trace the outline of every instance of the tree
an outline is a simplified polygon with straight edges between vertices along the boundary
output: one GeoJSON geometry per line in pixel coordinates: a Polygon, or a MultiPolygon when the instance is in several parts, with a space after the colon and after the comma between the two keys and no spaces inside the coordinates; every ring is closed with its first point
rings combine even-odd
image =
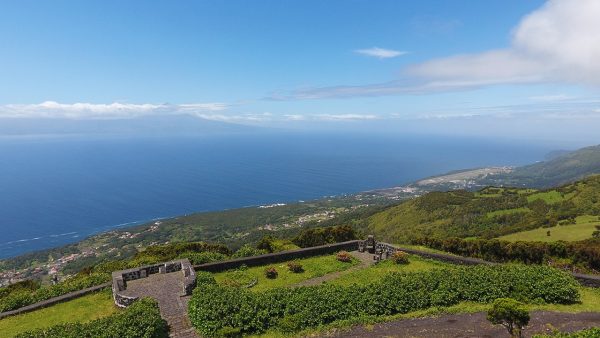
{"type": "Polygon", "coordinates": [[[513,299],[507,298],[499,298],[494,301],[491,308],[487,314],[487,319],[493,324],[497,325],[499,324],[505,327],[513,338],[522,338],[522,330],[528,323],[530,319],[529,313],[524,309],[523,304],[513,299]]]}
{"type": "Polygon", "coordinates": [[[263,236],[261,240],[257,244],[256,248],[260,250],[265,250],[269,252],[270,253],[274,252],[275,248],[274,247],[274,242],[275,240],[273,236],[267,235],[268,236],[263,236]]]}
{"type": "Polygon", "coordinates": [[[600,225],[596,225],[595,228],[597,229],[593,232],[592,237],[595,238],[600,238],[600,225]]]}

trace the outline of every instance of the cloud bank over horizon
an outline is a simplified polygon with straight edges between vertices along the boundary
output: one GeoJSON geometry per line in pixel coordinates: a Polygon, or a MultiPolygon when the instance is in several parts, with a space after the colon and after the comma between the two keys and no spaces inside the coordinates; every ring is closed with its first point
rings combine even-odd
{"type": "Polygon", "coordinates": [[[46,101],[38,104],[9,104],[0,106],[0,118],[58,118],[81,119],[124,119],[152,115],[184,114],[195,115],[199,115],[209,112],[217,112],[227,110],[230,105],[225,103],[203,103],[181,104],[153,104],[147,103],[139,104],[114,102],[109,104],[95,103],[78,103],[68,104],[51,101],[46,101]]]}

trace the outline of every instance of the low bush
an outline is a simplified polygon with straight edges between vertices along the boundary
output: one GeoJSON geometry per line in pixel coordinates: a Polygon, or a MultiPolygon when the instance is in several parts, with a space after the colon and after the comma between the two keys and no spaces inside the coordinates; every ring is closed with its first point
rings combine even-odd
{"type": "Polygon", "coordinates": [[[394,252],[391,257],[392,261],[397,264],[409,264],[408,255],[406,252],[398,250],[399,251],[394,252]]]}
{"type": "Polygon", "coordinates": [[[232,256],[232,258],[237,258],[248,257],[266,254],[269,253],[267,250],[259,249],[252,247],[248,245],[244,245],[235,252],[232,256]]]}
{"type": "Polygon", "coordinates": [[[265,269],[265,276],[270,279],[274,279],[277,278],[278,274],[277,269],[276,271],[275,267],[269,267],[265,269]]]}
{"type": "Polygon", "coordinates": [[[303,267],[300,263],[292,261],[287,264],[289,271],[295,273],[300,273],[304,272],[304,268],[303,267]]]}
{"type": "Polygon", "coordinates": [[[212,273],[205,271],[197,271],[196,274],[196,283],[197,287],[200,287],[206,285],[216,285],[217,283],[212,273]]]}
{"type": "Polygon", "coordinates": [[[348,263],[352,261],[352,256],[346,251],[339,251],[336,256],[337,260],[343,262],[348,263]]]}
{"type": "Polygon", "coordinates": [[[578,301],[579,297],[576,281],[568,274],[548,266],[530,266],[513,265],[503,266],[458,267],[413,273],[393,273],[372,284],[366,285],[340,286],[329,284],[295,288],[277,288],[262,292],[251,292],[247,290],[211,285],[197,288],[189,304],[189,316],[193,324],[203,335],[212,336],[223,330],[234,331],[242,334],[259,333],[271,328],[291,332],[326,324],[336,321],[364,316],[384,316],[424,309],[433,306],[450,306],[462,301],[488,303],[498,298],[512,298],[521,302],[552,303],[570,303],[578,301]]]}
{"type": "Polygon", "coordinates": [[[192,265],[197,265],[209,263],[219,261],[225,260],[229,258],[229,256],[219,252],[195,252],[189,251],[181,254],[176,258],[182,259],[187,258],[192,265]]]}
{"type": "Polygon", "coordinates": [[[145,298],[137,301],[123,311],[104,318],[97,319],[87,323],[79,323],[61,324],[53,326],[49,328],[33,330],[18,335],[17,338],[136,338],[140,337],[153,338],[157,338],[168,337],[168,327],[166,322],[161,318],[157,302],[149,298],[145,298]]]}
{"type": "Polygon", "coordinates": [[[595,328],[588,329],[569,333],[557,333],[548,335],[542,334],[544,335],[534,335],[533,338],[596,338],[600,337],[600,326],[595,328]]]}

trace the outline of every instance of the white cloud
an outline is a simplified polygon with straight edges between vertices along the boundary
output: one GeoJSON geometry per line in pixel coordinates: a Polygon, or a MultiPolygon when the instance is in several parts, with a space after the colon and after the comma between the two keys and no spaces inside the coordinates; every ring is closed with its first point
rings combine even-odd
{"type": "Polygon", "coordinates": [[[368,120],[372,120],[379,119],[379,116],[371,114],[322,114],[313,116],[316,120],[337,121],[347,121],[368,120]]]}
{"type": "Polygon", "coordinates": [[[409,68],[407,73],[420,78],[447,81],[459,80],[476,82],[500,83],[560,82],[593,85],[600,85],[600,46],[600,0],[550,0],[544,6],[525,17],[514,30],[510,47],[481,53],[449,57],[430,61],[409,68]]]}
{"type": "Polygon", "coordinates": [[[62,118],[85,119],[108,119],[131,118],[148,115],[188,114],[193,115],[197,115],[206,112],[224,111],[230,106],[224,103],[205,103],[183,104],[150,104],[112,103],[108,104],[80,103],[67,104],[51,101],[47,101],[39,104],[11,104],[0,106],[0,118],[62,118]]]}
{"type": "Polygon", "coordinates": [[[529,97],[530,100],[537,101],[547,102],[562,101],[575,99],[577,97],[564,94],[555,94],[553,95],[547,95],[533,96],[529,97]]]}
{"type": "Polygon", "coordinates": [[[549,0],[546,4],[523,18],[513,30],[510,45],[506,48],[484,51],[480,53],[457,55],[431,60],[410,66],[403,70],[401,79],[377,84],[350,86],[338,86],[298,90],[286,95],[272,96],[274,100],[335,98],[346,97],[412,94],[471,89],[500,84],[561,83],[588,86],[600,86],[600,6],[600,0],[549,0]]]}
{"type": "Polygon", "coordinates": [[[374,57],[381,59],[392,58],[407,54],[407,52],[405,51],[399,51],[387,49],[380,48],[376,47],[371,47],[373,48],[355,50],[355,52],[361,54],[374,57]]]}

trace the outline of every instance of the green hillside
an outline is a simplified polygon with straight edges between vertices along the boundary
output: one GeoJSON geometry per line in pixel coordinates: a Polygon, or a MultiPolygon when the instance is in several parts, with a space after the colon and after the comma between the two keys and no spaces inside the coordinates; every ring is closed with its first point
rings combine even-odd
{"type": "Polygon", "coordinates": [[[565,241],[578,241],[590,238],[598,225],[600,227],[600,220],[598,216],[588,216],[578,216],[576,219],[576,224],[568,225],[558,225],[554,227],[546,228],[542,228],[514,233],[500,237],[499,240],[514,241],[531,241],[552,242],[560,240],[565,241]]]}
{"type": "Polygon", "coordinates": [[[550,160],[516,168],[513,172],[502,177],[503,185],[512,186],[522,186],[544,188],[552,187],[572,182],[576,180],[582,179],[590,175],[600,173],[600,145],[584,148],[555,157],[550,160]]]}
{"type": "MultiPolygon", "coordinates": [[[[369,217],[367,223],[366,230],[386,240],[394,242],[405,242],[421,237],[445,238],[450,237],[475,237],[492,238],[513,233],[541,228],[551,228],[556,232],[559,225],[556,240],[570,237],[566,235],[571,232],[580,232],[582,223],[576,224],[577,217],[586,216],[594,218],[600,216],[600,176],[592,176],[584,180],[557,188],[543,191],[536,191],[531,189],[501,188],[488,187],[477,192],[460,191],[440,192],[432,192],[425,195],[388,208],[369,217]]],[[[586,225],[586,238],[591,237],[592,223],[586,225]]],[[[584,239],[581,234],[573,239],[584,239]]]]}

